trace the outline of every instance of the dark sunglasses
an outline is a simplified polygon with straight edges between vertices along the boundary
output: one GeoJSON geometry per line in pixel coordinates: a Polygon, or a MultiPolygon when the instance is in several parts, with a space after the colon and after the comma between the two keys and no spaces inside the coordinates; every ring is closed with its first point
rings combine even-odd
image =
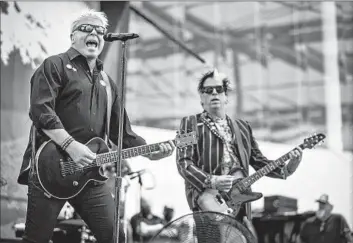
{"type": "Polygon", "coordinates": [[[218,94],[225,92],[226,90],[224,86],[220,86],[220,85],[218,86],[211,86],[203,87],[201,90],[202,93],[212,94],[214,89],[215,89],[218,94]]]}
{"type": "Polygon", "coordinates": [[[87,24],[84,24],[80,25],[72,31],[74,31],[78,30],[86,33],[91,33],[93,30],[94,29],[96,30],[97,34],[102,35],[104,35],[106,31],[106,30],[107,29],[102,26],[87,24]]]}

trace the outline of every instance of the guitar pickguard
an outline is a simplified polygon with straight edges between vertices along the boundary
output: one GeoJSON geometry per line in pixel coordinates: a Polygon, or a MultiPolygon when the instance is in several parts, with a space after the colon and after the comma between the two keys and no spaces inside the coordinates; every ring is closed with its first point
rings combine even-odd
{"type": "Polygon", "coordinates": [[[237,216],[242,206],[246,203],[254,201],[259,199],[263,196],[262,193],[253,192],[249,189],[242,191],[240,191],[237,183],[242,179],[238,177],[238,179],[234,181],[234,184],[231,190],[227,193],[223,192],[219,192],[213,189],[207,189],[199,196],[198,200],[198,204],[200,208],[204,211],[211,211],[223,213],[232,215],[235,217],[237,216]]]}

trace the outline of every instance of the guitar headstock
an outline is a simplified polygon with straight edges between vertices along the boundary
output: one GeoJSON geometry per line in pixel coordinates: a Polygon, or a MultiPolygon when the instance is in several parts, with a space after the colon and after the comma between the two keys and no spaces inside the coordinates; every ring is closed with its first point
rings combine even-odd
{"type": "Polygon", "coordinates": [[[327,137],[324,134],[320,133],[319,134],[315,134],[309,137],[304,139],[304,141],[302,145],[304,147],[302,147],[303,149],[307,148],[310,149],[314,148],[317,145],[323,143],[323,140],[327,137]]]}
{"type": "Polygon", "coordinates": [[[175,146],[178,148],[182,148],[187,146],[192,145],[197,143],[196,133],[194,130],[193,132],[183,133],[182,134],[178,132],[177,131],[177,135],[175,139],[175,146]]]}

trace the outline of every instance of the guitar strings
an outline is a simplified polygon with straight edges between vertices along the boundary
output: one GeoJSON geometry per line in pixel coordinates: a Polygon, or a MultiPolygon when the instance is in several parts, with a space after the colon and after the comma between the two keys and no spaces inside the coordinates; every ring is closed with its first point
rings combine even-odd
{"type": "MultiPolygon", "coordinates": [[[[61,167],[61,172],[65,173],[72,174],[76,172],[82,172],[88,169],[101,166],[102,165],[108,163],[114,163],[116,162],[112,162],[103,160],[103,163],[99,165],[97,164],[97,160],[94,160],[90,165],[82,167],[75,163],[71,160],[71,161],[64,162],[61,167]]],[[[139,153],[137,152],[135,153],[136,150],[139,151],[138,148],[146,147],[144,145],[128,149],[127,151],[123,151],[123,153],[129,154],[130,149],[132,151],[134,156],[139,155],[139,153]]],[[[152,148],[152,151],[150,148],[148,152],[154,152],[156,148],[160,143],[154,143],[156,144],[151,144],[147,147],[152,148]]],[[[182,145],[180,144],[176,145],[176,140],[174,139],[175,140],[170,140],[178,147],[182,147],[182,145]]],[[[114,151],[106,153],[106,155],[116,153],[116,151],[114,151]]],[[[187,144],[192,144],[190,140],[189,142],[186,141],[183,142],[187,144]]],[[[148,149],[143,150],[142,148],[142,152],[144,152],[148,149]]],[[[183,139],[185,140],[187,137],[186,135],[183,139]]],[[[190,133],[188,136],[191,137],[190,133]]]]}
{"type": "MultiPolygon", "coordinates": [[[[116,163],[114,162],[108,162],[104,160],[101,162],[104,162],[100,165],[97,164],[97,159],[95,159],[91,164],[83,167],[80,166],[76,163],[71,160],[69,161],[64,162],[63,166],[62,164],[62,169],[61,171],[65,173],[72,174],[76,172],[82,172],[85,170],[100,166],[107,163],[116,163]]],[[[106,155],[115,153],[115,151],[111,152],[106,154],[106,155]]]]}
{"type": "MultiPolygon", "coordinates": [[[[93,161],[92,164],[82,167],[77,164],[71,160],[70,161],[66,161],[62,166],[62,167],[61,171],[65,173],[72,174],[76,172],[83,172],[83,171],[91,168],[98,167],[104,164],[109,163],[114,163],[116,162],[112,162],[103,160],[101,165],[98,165],[96,160],[93,161]]],[[[151,150],[150,148],[149,152],[154,152],[155,146],[160,144],[159,143],[148,145],[153,149],[151,150]]],[[[139,155],[139,153],[137,152],[133,152],[139,147],[135,147],[131,150],[134,156],[139,155]]],[[[105,155],[112,154],[116,153],[116,151],[112,151],[105,154],[105,155]]],[[[123,151],[123,153],[130,154],[128,151],[123,151]]]]}
{"type": "Polygon", "coordinates": [[[62,172],[71,174],[77,172],[81,172],[88,169],[100,166],[94,161],[93,163],[87,166],[82,167],[77,164],[73,162],[66,162],[65,165],[62,166],[62,172]]]}
{"type": "Polygon", "coordinates": [[[89,169],[96,167],[98,167],[104,164],[110,163],[114,163],[116,162],[112,162],[108,161],[108,162],[103,160],[103,163],[99,165],[96,162],[98,161],[94,160],[91,164],[83,167],[80,166],[76,163],[72,161],[63,162],[65,163],[62,165],[62,169],[61,171],[65,173],[72,174],[76,172],[82,172],[89,169]]]}

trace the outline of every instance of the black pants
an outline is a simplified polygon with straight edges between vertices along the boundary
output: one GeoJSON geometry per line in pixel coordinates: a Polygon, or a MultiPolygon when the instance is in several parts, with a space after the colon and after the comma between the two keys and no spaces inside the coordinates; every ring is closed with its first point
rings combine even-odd
{"type": "MultiPolygon", "coordinates": [[[[69,202],[80,216],[86,223],[88,227],[92,232],[99,243],[113,243],[114,219],[114,200],[106,184],[94,184],[90,181],[87,186],[74,198],[69,200],[69,202]]],[[[57,218],[62,208],[66,201],[46,197],[41,189],[37,177],[31,179],[30,177],[28,189],[28,201],[26,223],[25,231],[22,242],[41,243],[48,243],[52,236],[57,222],[57,218]]],[[[119,243],[124,243],[125,239],[122,224],[119,224],[119,243]]]]}

